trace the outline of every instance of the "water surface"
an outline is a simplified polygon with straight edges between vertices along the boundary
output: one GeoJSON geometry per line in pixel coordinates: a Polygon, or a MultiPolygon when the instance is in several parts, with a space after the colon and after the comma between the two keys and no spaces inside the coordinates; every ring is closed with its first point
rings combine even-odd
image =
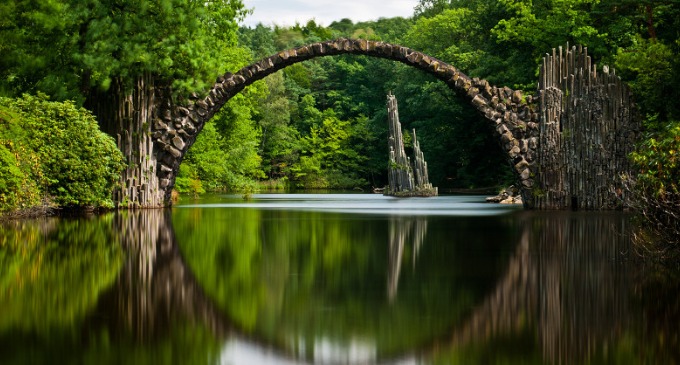
{"type": "Polygon", "coordinates": [[[678,363],[679,281],[676,274],[650,272],[632,260],[629,216],[621,213],[527,213],[517,207],[486,204],[476,196],[399,199],[370,194],[262,195],[245,202],[240,196],[210,196],[195,200],[185,199],[172,209],[128,212],[78,219],[44,219],[4,225],[0,234],[0,357],[3,363],[175,363],[218,364],[445,364],[678,363]]]}

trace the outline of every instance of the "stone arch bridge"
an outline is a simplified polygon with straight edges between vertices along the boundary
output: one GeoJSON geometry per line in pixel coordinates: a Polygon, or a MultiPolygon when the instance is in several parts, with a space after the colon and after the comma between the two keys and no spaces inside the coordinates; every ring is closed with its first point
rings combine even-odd
{"type": "Polygon", "coordinates": [[[453,66],[435,58],[406,47],[368,40],[337,39],[313,44],[280,52],[243,68],[234,74],[228,73],[218,78],[205,97],[193,95],[180,105],[160,91],[156,91],[157,104],[150,116],[138,123],[137,130],[118,138],[120,150],[127,151],[121,143],[135,144],[134,136],[145,136],[142,149],[150,152],[147,160],[138,162],[142,171],[128,171],[123,190],[113,199],[140,206],[167,205],[181,161],[207,121],[231,98],[250,84],[290,65],[317,57],[345,54],[365,55],[397,61],[427,72],[445,83],[458,95],[475,107],[494,127],[500,144],[515,174],[526,208],[545,209],[609,209],[619,204],[623,198],[616,186],[617,176],[629,169],[626,157],[638,128],[633,116],[629,91],[616,75],[605,68],[600,75],[587,54],[587,49],[577,47],[555,50],[543,59],[537,93],[525,96],[522,91],[490,85],[486,80],[471,78],[453,66]]]}

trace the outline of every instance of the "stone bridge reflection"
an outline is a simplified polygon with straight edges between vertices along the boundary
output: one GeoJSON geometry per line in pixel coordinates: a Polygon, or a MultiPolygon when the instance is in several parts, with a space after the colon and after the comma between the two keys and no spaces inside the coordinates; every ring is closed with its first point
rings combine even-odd
{"type": "Polygon", "coordinates": [[[117,213],[114,223],[115,229],[120,233],[120,241],[127,253],[127,261],[109,298],[100,301],[101,305],[114,306],[103,311],[109,313],[107,327],[134,334],[138,340],[151,339],[168,332],[169,328],[179,317],[194,323],[199,323],[206,327],[217,337],[221,338],[234,334],[234,330],[226,317],[211,303],[182,259],[174,235],[169,211],[159,210],[137,210],[117,213]],[[127,328],[118,328],[124,324],[127,328]]]}
{"type": "MultiPolygon", "coordinates": [[[[629,249],[628,218],[623,215],[588,214],[586,218],[573,214],[540,215],[527,212],[517,219],[521,226],[521,237],[503,275],[498,280],[496,286],[466,317],[463,323],[452,328],[448,337],[435,343],[428,349],[405,355],[408,359],[435,359],[462,348],[481,345],[495,338],[529,332],[533,334],[544,361],[555,363],[585,363],[602,348],[615,343],[624,333],[631,310],[629,303],[631,277],[626,267],[626,254],[629,249]]],[[[160,210],[121,212],[114,222],[129,256],[115,288],[99,301],[110,315],[105,320],[108,327],[134,333],[139,340],[146,340],[165,333],[178,316],[205,327],[218,339],[239,338],[252,343],[253,339],[239,331],[205,293],[183,259],[175,239],[170,214],[160,210]]],[[[427,218],[402,218],[390,223],[389,268],[386,285],[388,298],[393,298],[397,291],[405,244],[413,245],[412,252],[417,252],[427,233],[427,218]]],[[[295,356],[270,344],[259,343],[291,363],[296,361],[295,356]]],[[[412,254],[412,264],[416,266],[417,254],[412,254]]]]}
{"type": "Polygon", "coordinates": [[[521,220],[523,232],[507,270],[492,293],[470,315],[465,325],[455,329],[450,342],[443,344],[456,348],[502,336],[511,337],[529,330],[537,338],[544,360],[554,363],[585,363],[603,347],[614,345],[627,327],[631,312],[630,303],[631,271],[627,264],[630,248],[628,217],[623,215],[590,214],[585,216],[565,213],[561,214],[544,215],[526,214],[521,220]]]}

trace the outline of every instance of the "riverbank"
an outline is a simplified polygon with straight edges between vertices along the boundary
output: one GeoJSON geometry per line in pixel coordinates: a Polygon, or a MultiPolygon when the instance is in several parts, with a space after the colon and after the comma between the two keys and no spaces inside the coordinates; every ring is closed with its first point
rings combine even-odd
{"type": "Polygon", "coordinates": [[[43,204],[36,206],[15,210],[0,213],[0,222],[4,222],[13,220],[26,219],[36,218],[49,216],[53,216],[58,214],[59,208],[53,204],[44,202],[43,204]]]}

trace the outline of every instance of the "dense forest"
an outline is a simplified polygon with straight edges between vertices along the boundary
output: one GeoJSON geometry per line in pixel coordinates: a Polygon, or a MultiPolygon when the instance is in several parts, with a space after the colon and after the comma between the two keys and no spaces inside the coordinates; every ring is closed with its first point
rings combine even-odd
{"type": "MultiPolygon", "coordinates": [[[[341,56],[317,59],[294,65],[268,78],[228,104],[222,114],[211,123],[183,164],[178,186],[184,192],[236,188],[254,181],[268,181],[272,186],[306,188],[361,188],[384,185],[387,159],[385,95],[390,91],[398,96],[402,121],[406,130],[416,128],[420,134],[434,184],[441,187],[474,188],[512,184],[513,177],[487,122],[457,95],[432,77],[402,64],[363,56],[341,56]]],[[[611,65],[628,82],[637,98],[640,113],[649,134],[672,139],[672,126],[678,112],[677,93],[672,86],[678,79],[678,66],[675,55],[678,51],[678,5],[672,2],[622,1],[475,1],[421,1],[411,19],[397,18],[357,23],[345,18],[323,27],[313,21],[289,27],[259,25],[253,28],[238,28],[239,46],[249,50],[251,62],[283,50],[318,41],[342,37],[370,39],[405,45],[451,63],[470,75],[531,93],[535,91],[540,58],[554,47],[566,44],[584,44],[599,63],[611,65]]],[[[642,164],[662,163],[644,151],[634,158],[642,164]]]]}
{"type": "MultiPolygon", "coordinates": [[[[659,212],[679,211],[677,151],[680,144],[680,63],[680,4],[676,1],[619,0],[420,0],[411,18],[394,18],[358,23],[343,18],[324,27],[313,20],[293,26],[239,26],[250,11],[238,0],[223,0],[198,3],[185,0],[123,1],[9,0],[0,5],[0,90],[0,211],[30,207],[48,199],[61,206],[110,206],[108,194],[122,168],[120,155],[111,149],[112,139],[93,130],[107,98],[103,96],[115,89],[128,89],[144,77],[180,96],[203,92],[216,76],[277,52],[318,41],[342,37],[378,40],[410,47],[451,63],[470,76],[489,80],[492,84],[535,92],[540,58],[554,47],[567,44],[583,44],[598,63],[610,65],[631,86],[645,130],[637,152],[631,156],[641,174],[630,177],[631,191],[640,196],[641,207],[655,207],[646,216],[651,219],[665,216],[659,212]],[[82,121],[82,127],[73,127],[69,120],[82,121]],[[69,151],[68,157],[58,158],[61,151],[69,151]],[[104,158],[105,164],[90,163],[104,158]]],[[[430,170],[430,181],[442,188],[480,188],[513,184],[513,176],[487,122],[456,94],[431,76],[394,62],[359,56],[339,56],[315,59],[289,67],[253,85],[232,99],[206,126],[182,164],[176,187],[179,192],[234,191],[248,192],[269,188],[368,189],[386,184],[387,149],[386,96],[391,91],[399,100],[401,120],[406,131],[416,127],[430,170]]],[[[665,222],[676,237],[680,232],[676,218],[665,222]]]]}

